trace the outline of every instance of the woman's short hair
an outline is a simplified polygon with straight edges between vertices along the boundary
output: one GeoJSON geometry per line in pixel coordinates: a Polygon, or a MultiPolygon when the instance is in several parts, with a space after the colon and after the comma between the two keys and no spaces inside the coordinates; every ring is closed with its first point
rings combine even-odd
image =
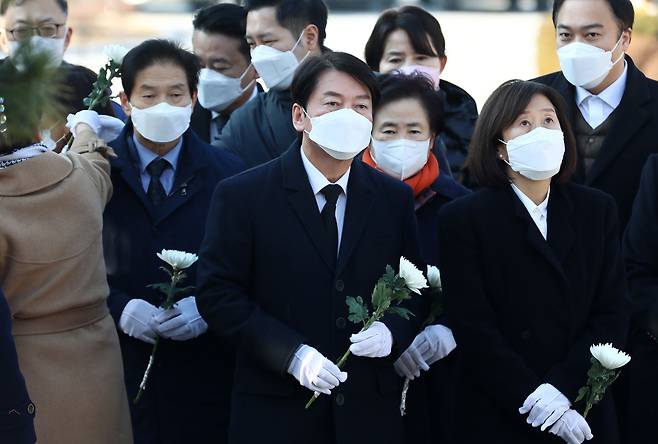
{"type": "Polygon", "coordinates": [[[390,9],[382,13],[376,23],[365,47],[365,58],[367,63],[373,71],[379,71],[379,66],[384,54],[387,39],[393,31],[400,29],[406,32],[414,49],[417,53],[433,57],[445,57],[445,39],[439,23],[434,16],[420,7],[412,6],[405,6],[397,9],[390,9]]]}
{"type": "Polygon", "coordinates": [[[500,186],[508,184],[510,180],[508,176],[507,165],[499,158],[498,149],[503,138],[503,131],[511,126],[524,111],[534,96],[543,95],[553,104],[565,141],[565,153],[560,170],[557,175],[552,178],[554,183],[566,183],[575,172],[577,159],[577,150],[574,134],[568,119],[566,103],[558,92],[551,87],[532,81],[512,80],[504,83],[495,90],[486,102],[478,119],[471,141],[466,166],[470,176],[474,182],[481,186],[500,186]]]}
{"type": "Polygon", "coordinates": [[[386,74],[378,76],[378,80],[380,91],[380,99],[378,104],[374,109],[374,117],[376,118],[378,111],[385,106],[396,101],[407,99],[414,99],[418,101],[424,110],[429,122],[430,129],[435,136],[443,131],[444,121],[443,101],[440,95],[434,88],[432,81],[422,74],[403,75],[391,74],[386,74]]]}

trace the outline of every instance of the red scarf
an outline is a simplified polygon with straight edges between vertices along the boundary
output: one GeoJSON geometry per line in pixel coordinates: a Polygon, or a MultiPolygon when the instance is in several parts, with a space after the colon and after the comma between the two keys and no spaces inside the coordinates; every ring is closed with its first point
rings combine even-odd
{"type": "MultiPolygon", "coordinates": [[[[440,174],[438,161],[434,154],[430,151],[427,163],[423,167],[423,168],[414,175],[404,180],[404,182],[412,188],[414,192],[414,196],[417,197],[425,190],[429,188],[436,180],[440,174]]],[[[378,167],[372,156],[369,148],[363,153],[362,161],[372,167],[382,171],[378,167]]]]}

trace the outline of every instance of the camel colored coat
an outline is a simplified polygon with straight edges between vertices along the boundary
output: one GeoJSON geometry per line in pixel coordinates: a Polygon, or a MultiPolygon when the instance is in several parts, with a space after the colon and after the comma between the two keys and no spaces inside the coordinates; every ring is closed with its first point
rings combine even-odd
{"type": "Polygon", "coordinates": [[[108,293],[101,238],[104,207],[112,193],[108,162],[95,148],[105,146],[89,131],[80,132],[72,149],[66,156],[48,152],[15,165],[0,170],[0,284],[4,290],[12,312],[14,336],[20,365],[36,410],[35,425],[39,444],[132,444],[131,428],[117,332],[106,305],[108,293]]]}

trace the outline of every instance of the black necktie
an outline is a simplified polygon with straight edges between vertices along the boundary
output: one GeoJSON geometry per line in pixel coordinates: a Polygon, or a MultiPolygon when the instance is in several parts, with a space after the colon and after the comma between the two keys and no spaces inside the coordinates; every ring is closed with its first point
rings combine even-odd
{"type": "Polygon", "coordinates": [[[338,254],[338,227],[335,214],[337,201],[342,191],[341,185],[333,184],[332,185],[328,185],[321,190],[321,192],[326,199],[326,203],[321,212],[321,218],[327,234],[328,243],[332,257],[335,260],[338,254]]]}
{"type": "Polygon", "coordinates": [[[152,161],[146,168],[151,178],[147,191],[147,195],[151,201],[155,206],[159,206],[166,197],[166,193],[160,179],[163,172],[171,166],[168,161],[162,158],[159,158],[152,161]]]}

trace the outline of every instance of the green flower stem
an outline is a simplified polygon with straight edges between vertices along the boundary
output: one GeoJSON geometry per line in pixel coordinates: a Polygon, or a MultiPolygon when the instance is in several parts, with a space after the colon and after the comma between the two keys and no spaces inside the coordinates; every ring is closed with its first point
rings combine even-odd
{"type": "Polygon", "coordinates": [[[592,405],[589,401],[586,405],[583,415],[584,416],[582,417],[586,419],[588,414],[592,407],[592,405]]]}
{"type": "MultiPolygon", "coordinates": [[[[160,337],[157,337],[153,346],[146,369],[137,394],[133,401],[136,405],[140,400],[146,388],[146,384],[155,360],[155,356],[160,342],[160,337]]],[[[179,270],[174,269],[171,275],[171,283],[164,303],[162,304],[162,308],[166,309],[170,309],[174,304],[176,286],[180,279],[182,272],[179,270]]]]}

